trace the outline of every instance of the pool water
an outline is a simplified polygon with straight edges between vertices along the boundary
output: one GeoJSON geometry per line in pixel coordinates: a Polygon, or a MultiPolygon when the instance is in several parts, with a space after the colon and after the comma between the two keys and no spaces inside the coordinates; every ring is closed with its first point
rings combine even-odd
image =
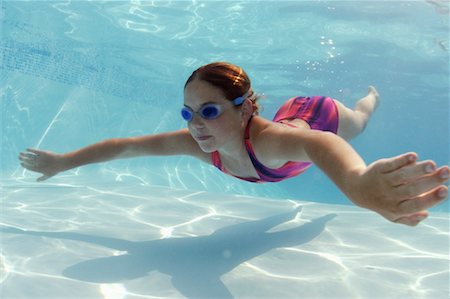
{"type": "Polygon", "coordinates": [[[214,61],[229,61],[245,68],[257,93],[264,94],[262,115],[270,119],[283,101],[295,95],[328,95],[352,107],[367,91],[367,85],[376,85],[382,101],[364,133],[351,143],[368,163],[412,150],[423,159],[434,159],[438,165],[449,164],[449,1],[2,1],[1,21],[1,186],[1,218],[0,293],[2,298],[394,298],[447,298],[449,294],[449,201],[432,208],[431,218],[415,229],[392,224],[374,213],[354,207],[319,169],[314,166],[301,176],[275,184],[252,184],[234,179],[189,157],[145,157],[86,166],[62,173],[42,183],[34,182],[38,175],[24,170],[17,161],[18,153],[29,147],[64,153],[107,138],[150,134],[180,129],[187,125],[179,115],[185,80],[196,67],[214,61]]]}

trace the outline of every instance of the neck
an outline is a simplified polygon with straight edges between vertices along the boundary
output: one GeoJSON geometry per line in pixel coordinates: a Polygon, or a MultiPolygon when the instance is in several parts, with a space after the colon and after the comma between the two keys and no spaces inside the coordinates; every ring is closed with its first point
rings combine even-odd
{"type": "Polygon", "coordinates": [[[247,157],[248,155],[244,140],[247,127],[249,125],[252,118],[250,118],[246,124],[242,126],[242,128],[228,143],[218,150],[220,156],[225,158],[228,160],[241,161],[241,159],[247,157]]]}

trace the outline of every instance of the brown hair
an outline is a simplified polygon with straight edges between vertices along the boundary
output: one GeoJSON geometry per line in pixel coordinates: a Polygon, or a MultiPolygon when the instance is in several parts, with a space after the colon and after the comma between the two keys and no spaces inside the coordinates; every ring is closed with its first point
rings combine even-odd
{"type": "MultiPolygon", "coordinates": [[[[212,62],[214,63],[207,64],[200,67],[192,73],[186,82],[184,88],[195,79],[201,80],[207,82],[216,87],[222,90],[226,98],[231,101],[234,99],[243,95],[251,89],[251,82],[245,71],[240,67],[227,62],[212,62]]],[[[253,114],[257,115],[260,107],[256,102],[259,98],[252,90],[248,96],[248,98],[253,102],[253,114]]]]}

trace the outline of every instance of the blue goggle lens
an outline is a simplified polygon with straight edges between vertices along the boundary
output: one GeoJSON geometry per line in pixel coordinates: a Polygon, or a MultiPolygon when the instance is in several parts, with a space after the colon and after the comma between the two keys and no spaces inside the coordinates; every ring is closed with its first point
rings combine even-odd
{"type": "Polygon", "coordinates": [[[207,119],[213,119],[219,116],[220,111],[219,110],[218,106],[211,106],[207,105],[209,106],[202,107],[199,112],[202,118],[207,119]]]}
{"type": "Polygon", "coordinates": [[[184,120],[189,121],[193,119],[194,114],[199,114],[203,119],[210,120],[214,119],[220,116],[221,115],[221,111],[220,106],[213,104],[208,104],[202,107],[201,107],[199,111],[195,112],[191,109],[187,107],[183,107],[181,111],[181,114],[184,120]]]}
{"type": "Polygon", "coordinates": [[[186,107],[184,107],[183,109],[182,107],[181,114],[184,120],[188,121],[192,120],[193,116],[193,111],[192,111],[186,107]]]}

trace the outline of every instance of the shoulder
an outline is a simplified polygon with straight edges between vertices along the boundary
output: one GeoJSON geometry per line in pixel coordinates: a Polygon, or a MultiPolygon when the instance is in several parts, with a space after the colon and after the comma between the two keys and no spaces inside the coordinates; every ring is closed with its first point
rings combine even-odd
{"type": "Polygon", "coordinates": [[[289,161],[310,161],[304,150],[304,145],[312,131],[310,129],[298,128],[275,122],[259,117],[253,117],[250,133],[250,140],[255,154],[262,163],[268,166],[271,164],[274,165],[280,164],[281,165],[289,161]]]}

